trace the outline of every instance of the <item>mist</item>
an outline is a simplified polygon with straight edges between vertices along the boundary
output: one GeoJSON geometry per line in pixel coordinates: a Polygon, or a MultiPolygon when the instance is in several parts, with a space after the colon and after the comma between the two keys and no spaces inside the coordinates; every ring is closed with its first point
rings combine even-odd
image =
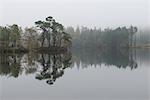
{"type": "Polygon", "coordinates": [[[149,0],[0,0],[0,25],[4,25],[17,24],[23,27],[29,26],[33,26],[35,21],[39,20],[43,20],[46,16],[53,16],[57,21],[61,23],[65,26],[71,26],[75,27],[79,25],[79,26],[96,27],[103,27],[101,28],[110,27],[127,26],[134,25],[140,27],[144,27],[148,26],[149,22],[149,0]]]}

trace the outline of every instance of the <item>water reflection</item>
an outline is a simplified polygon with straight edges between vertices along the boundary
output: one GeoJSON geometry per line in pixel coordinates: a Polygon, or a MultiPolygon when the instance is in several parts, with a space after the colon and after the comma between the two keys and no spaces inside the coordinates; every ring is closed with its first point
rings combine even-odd
{"type": "Polygon", "coordinates": [[[55,55],[45,54],[41,54],[38,60],[38,61],[41,65],[42,66],[42,70],[36,75],[36,79],[42,80],[46,79],[48,81],[45,81],[49,84],[53,84],[56,80],[56,79],[60,77],[64,74],[64,70],[69,67],[70,67],[71,61],[71,55],[70,53],[68,54],[63,54],[55,55]]]}
{"type": "MultiPolygon", "coordinates": [[[[24,73],[27,75],[30,74],[35,74],[35,79],[39,80],[43,80],[47,82],[45,83],[52,85],[56,80],[64,75],[65,71],[65,69],[73,67],[75,63],[78,66],[76,67],[87,68],[91,65],[99,65],[103,64],[107,67],[112,66],[112,65],[120,69],[120,68],[127,69],[125,68],[129,68],[132,70],[137,69],[135,68],[139,67],[137,61],[138,58],[143,57],[150,56],[148,55],[143,55],[144,53],[138,52],[138,51],[134,49],[130,50],[131,49],[126,49],[118,50],[114,49],[96,50],[86,50],[82,49],[78,50],[73,50],[72,53],[70,52],[63,54],[39,54],[35,53],[21,54],[0,54],[0,75],[3,76],[15,77],[16,78],[24,73]]],[[[145,53],[147,54],[149,54],[149,53],[145,53]]]]}
{"type": "Polygon", "coordinates": [[[36,73],[36,77],[35,78],[39,80],[47,80],[45,81],[49,84],[53,84],[56,80],[56,79],[60,77],[64,74],[64,70],[69,67],[70,67],[71,63],[72,63],[71,58],[71,53],[59,54],[42,54],[28,53],[30,54],[18,55],[0,55],[0,75],[3,76],[10,76],[17,77],[23,73],[21,72],[25,71],[26,74],[32,74],[36,73]]]}
{"type": "Polygon", "coordinates": [[[20,73],[21,75],[22,72],[21,63],[21,59],[22,55],[9,55],[7,54],[3,55],[4,54],[0,55],[0,75],[9,76],[18,77],[20,73]]]}
{"type": "Polygon", "coordinates": [[[111,49],[113,48],[109,49],[110,48],[103,50],[99,50],[91,49],[89,50],[83,49],[79,51],[77,50],[76,50],[72,52],[76,55],[75,60],[77,64],[77,66],[80,66],[80,61],[81,62],[85,64],[80,67],[86,68],[84,67],[88,67],[88,65],[96,65],[94,66],[104,64],[106,64],[104,65],[108,67],[112,65],[113,65],[118,68],[122,68],[126,69],[128,66],[132,71],[132,69],[136,69],[138,66],[137,62],[136,61],[136,49],[122,49],[116,50],[118,49],[111,49]]]}

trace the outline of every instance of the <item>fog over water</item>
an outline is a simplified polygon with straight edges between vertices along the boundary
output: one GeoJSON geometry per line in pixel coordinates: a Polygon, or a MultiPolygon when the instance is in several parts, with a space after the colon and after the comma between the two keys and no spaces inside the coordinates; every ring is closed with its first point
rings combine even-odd
{"type": "MultiPolygon", "coordinates": [[[[38,76],[38,71],[40,71],[37,66],[37,72],[29,73],[27,72],[33,72],[31,71],[26,72],[29,67],[29,71],[30,70],[35,67],[33,66],[28,67],[30,66],[26,63],[29,61],[21,61],[22,65],[19,67],[23,68],[18,77],[14,77],[10,75],[16,75],[14,74],[4,75],[5,71],[7,72],[7,68],[4,72],[1,71],[0,84],[0,99],[5,100],[42,100],[97,100],[101,100],[99,99],[108,100],[149,100],[150,96],[149,91],[149,67],[150,61],[149,51],[150,50],[144,52],[140,50],[139,50],[135,56],[136,56],[136,60],[130,62],[130,61],[125,62],[124,56],[122,56],[123,60],[123,61],[119,63],[122,67],[117,66],[118,60],[115,61],[115,60],[111,62],[109,57],[104,56],[100,57],[92,53],[93,55],[92,57],[88,57],[90,52],[84,53],[88,56],[83,56],[84,54],[80,52],[79,54],[75,53],[73,53],[72,58],[73,63],[67,68],[63,70],[64,72],[62,76],[57,78],[54,84],[49,85],[46,82],[47,79],[39,80],[34,76],[38,76]],[[102,62],[102,64],[97,63],[96,59],[93,59],[94,55],[98,57],[97,60],[104,59],[106,60],[102,60],[107,62],[102,62]],[[134,65],[132,70],[132,65],[127,66],[123,66],[127,64],[126,63],[132,64],[137,63],[137,67],[134,65]],[[91,59],[95,60],[94,64],[89,64],[93,61],[91,59]],[[145,52],[146,52],[147,55],[145,55],[145,52]],[[27,65],[28,66],[23,66],[23,65],[27,65]],[[112,64],[117,64],[115,65],[112,64]]],[[[36,64],[38,64],[40,68],[41,66],[47,64],[47,62],[44,62],[45,64],[40,64],[40,62],[36,64]]],[[[2,69],[6,66],[2,66],[6,63],[0,63],[1,65],[1,69],[2,69]]],[[[44,58],[45,60],[47,59],[46,54],[44,58]]],[[[23,58],[28,56],[24,55],[23,58]]],[[[56,61],[60,59],[55,59],[56,61]]],[[[42,60],[37,60],[40,61],[42,60]]],[[[21,62],[16,62],[19,63],[21,62]]]]}
{"type": "Polygon", "coordinates": [[[81,26],[96,27],[110,27],[125,26],[134,25],[142,27],[148,26],[149,20],[149,0],[0,0],[0,25],[4,25],[16,23],[24,27],[34,25],[34,22],[38,20],[43,19],[47,16],[51,15],[52,16],[59,22],[63,24],[65,26],[72,26],[76,27],[77,25],[81,26]]]}
{"type": "MultiPolygon", "coordinates": [[[[0,0],[0,27],[0,50],[0,100],[102,100],[150,100],[150,34],[150,30],[139,30],[141,29],[150,26],[150,0],[0,0]],[[63,30],[61,25],[51,20],[49,21],[55,23],[52,26],[58,25],[61,30],[57,32],[54,26],[54,29],[49,22],[45,21],[49,27],[43,27],[49,31],[46,31],[40,26],[36,29],[33,28],[24,30],[25,27],[35,26],[35,21],[41,20],[45,20],[48,16],[52,16],[57,21],[67,28],[63,30]],[[30,51],[27,53],[15,53],[13,52],[17,46],[16,52],[17,50],[30,51]],[[18,38],[16,40],[16,34],[14,34],[17,28],[18,38]],[[24,32],[21,31],[18,26],[20,25],[24,32]],[[11,25],[14,27],[4,27],[7,25],[11,25]],[[18,43],[18,46],[12,45],[18,43]],[[106,27],[114,28],[113,30],[106,27]],[[61,53],[61,51],[65,51],[65,53],[61,53]],[[7,54],[10,48],[10,53],[7,54]],[[96,27],[97,29],[90,29],[96,27]],[[102,29],[98,29],[100,26],[102,29]],[[71,33],[70,35],[66,33],[71,33]],[[24,46],[24,41],[26,45],[24,46]],[[102,30],[106,28],[106,30],[102,30]],[[71,26],[73,27],[66,27],[71,26]],[[81,27],[86,26],[88,27],[81,27]]],[[[36,26],[41,25],[38,21],[36,26]]],[[[45,26],[45,24],[41,23],[45,26]]]]}

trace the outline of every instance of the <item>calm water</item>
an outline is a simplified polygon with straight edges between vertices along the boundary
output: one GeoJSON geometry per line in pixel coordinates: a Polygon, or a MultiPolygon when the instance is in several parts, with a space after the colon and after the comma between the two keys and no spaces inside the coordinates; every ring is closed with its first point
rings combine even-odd
{"type": "Polygon", "coordinates": [[[1,59],[0,68],[0,100],[149,100],[150,98],[150,50],[142,50],[124,51],[118,52],[114,51],[108,52],[93,51],[93,50],[88,51],[82,50],[84,51],[74,51],[71,53],[62,54],[58,55],[42,54],[35,54],[29,53],[31,54],[9,55],[0,55],[0,61],[1,59]]]}

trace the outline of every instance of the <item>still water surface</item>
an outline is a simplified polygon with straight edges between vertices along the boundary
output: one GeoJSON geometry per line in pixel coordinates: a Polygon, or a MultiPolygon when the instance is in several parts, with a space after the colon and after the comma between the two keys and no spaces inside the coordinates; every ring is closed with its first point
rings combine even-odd
{"type": "Polygon", "coordinates": [[[103,54],[95,52],[97,51],[91,52],[92,51],[86,52],[76,52],[65,54],[59,55],[37,54],[9,55],[1,55],[0,76],[0,100],[149,100],[150,96],[150,50],[138,50],[134,53],[120,54],[113,53],[107,54],[109,53],[103,54]]]}

